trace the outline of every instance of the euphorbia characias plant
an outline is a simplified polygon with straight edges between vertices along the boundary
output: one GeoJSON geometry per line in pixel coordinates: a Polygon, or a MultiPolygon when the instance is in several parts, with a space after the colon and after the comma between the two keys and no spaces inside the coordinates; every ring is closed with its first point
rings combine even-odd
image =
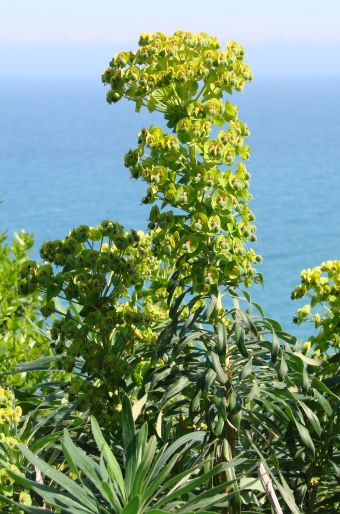
{"type": "MultiPolygon", "coordinates": [[[[135,102],[137,112],[144,105],[150,112],[158,111],[164,114],[170,133],[163,127],[142,128],[138,136],[138,146],[126,153],[125,162],[133,178],[141,178],[149,184],[142,202],[153,205],[148,219],[153,252],[160,260],[173,262],[176,269],[168,284],[169,324],[159,335],[157,357],[166,354],[171,358],[164,365],[150,373],[145,382],[154,401],[158,401],[164,415],[175,415],[184,429],[191,430],[204,424],[216,439],[215,457],[229,460],[235,456],[238,446],[251,449],[259,435],[257,450],[261,447],[261,438],[275,439],[279,436],[272,422],[279,421],[281,430],[285,431],[287,424],[280,415],[280,409],[286,408],[292,412],[288,404],[294,402],[293,396],[279,391],[298,384],[307,396],[308,386],[304,365],[291,343],[295,340],[283,332],[279,324],[265,318],[258,305],[259,319],[255,321],[239,307],[236,290],[241,285],[250,286],[253,280],[261,282],[263,277],[254,270],[254,264],[262,260],[250,246],[256,239],[253,213],[248,206],[250,175],[243,161],[249,158],[250,150],[244,139],[249,135],[248,127],[238,119],[238,108],[226,98],[235,91],[242,91],[246,82],[252,79],[251,71],[245,62],[243,48],[236,42],[227,43],[225,50],[221,50],[218,40],[204,33],[194,34],[179,30],[169,37],[161,33],[141,34],[138,51],[116,54],[102,76],[103,82],[111,86],[106,98],[110,104],[125,98],[135,102]],[[222,302],[223,294],[234,299],[234,306],[226,310],[222,302]],[[264,391],[270,396],[271,402],[261,397],[264,391]],[[267,414],[267,422],[262,416],[259,407],[267,414]],[[280,347],[279,337],[285,341],[284,349],[280,347]]],[[[305,434],[305,420],[299,409],[295,405],[296,427],[304,445],[312,452],[311,439],[305,434]]],[[[241,496],[236,495],[228,512],[240,512],[241,496]]],[[[297,512],[291,491],[288,491],[290,506],[297,512]]]]}
{"type": "MultiPolygon", "coordinates": [[[[175,437],[174,432],[208,428],[213,459],[231,461],[240,450],[247,451],[248,460],[268,459],[272,468],[278,467],[273,448],[280,434],[297,414],[296,430],[313,458],[313,450],[302,411],[296,406],[290,390],[298,385],[306,396],[310,389],[303,362],[291,344],[295,342],[276,322],[266,319],[258,305],[258,318],[252,317],[250,295],[239,288],[263,280],[253,266],[262,259],[250,245],[256,241],[255,217],[248,205],[250,175],[244,163],[251,151],[245,141],[250,129],[239,120],[237,107],[226,98],[235,91],[241,91],[252,76],[240,44],[231,41],[223,51],[217,39],[206,34],[177,31],[172,37],[159,33],[141,35],[138,51],[116,54],[101,79],[111,86],[106,99],[112,104],[124,98],[135,102],[137,112],[143,107],[163,113],[169,128],[153,126],[139,131],[136,148],[126,152],[125,164],[134,179],[142,178],[148,184],[143,203],[150,204],[149,233],[145,235],[135,231],[126,232],[117,222],[105,221],[96,228],[84,226],[72,230],[64,240],[46,242],[40,252],[46,264],[27,263],[22,271],[21,291],[25,294],[39,288],[47,292],[43,315],[59,315],[52,325],[51,336],[56,353],[65,356],[58,362],[69,371],[77,370],[70,384],[70,392],[82,409],[89,404],[100,422],[111,423],[119,420],[120,396],[124,392],[145,402],[144,420],[153,422],[158,415],[157,432],[159,437],[175,437]],[[246,297],[248,312],[240,308],[239,295],[246,297]],[[61,305],[55,298],[59,295],[65,300],[61,305]],[[283,417],[283,408],[290,414],[283,417]],[[223,295],[229,300],[227,307],[223,295]]],[[[225,512],[236,514],[245,500],[238,491],[234,469],[216,480],[232,483],[233,499],[225,512]]],[[[295,513],[293,494],[286,490],[277,469],[273,478],[295,513]]],[[[253,493],[248,493],[248,502],[258,502],[253,493]]]]}

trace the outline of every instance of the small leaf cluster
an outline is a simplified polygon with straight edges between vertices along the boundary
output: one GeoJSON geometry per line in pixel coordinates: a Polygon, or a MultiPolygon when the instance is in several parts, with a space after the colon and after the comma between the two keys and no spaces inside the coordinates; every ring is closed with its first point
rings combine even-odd
{"type": "Polygon", "coordinates": [[[310,303],[298,309],[293,322],[299,324],[306,321],[312,321],[316,329],[319,329],[317,336],[311,336],[306,344],[304,348],[307,352],[312,346],[318,355],[322,355],[326,358],[325,352],[328,350],[330,345],[335,350],[339,350],[340,346],[339,338],[340,334],[340,261],[336,260],[332,261],[325,261],[319,266],[309,269],[305,269],[301,271],[301,284],[296,287],[292,293],[292,299],[300,299],[306,296],[310,298],[310,303]],[[323,307],[323,311],[313,313],[312,308],[319,304],[323,307]]]}

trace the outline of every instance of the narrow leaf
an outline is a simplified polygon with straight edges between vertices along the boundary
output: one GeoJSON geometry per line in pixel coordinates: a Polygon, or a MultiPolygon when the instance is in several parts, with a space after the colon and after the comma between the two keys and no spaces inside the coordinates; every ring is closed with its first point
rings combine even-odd
{"type": "Polygon", "coordinates": [[[133,478],[136,470],[137,464],[137,458],[136,437],[135,428],[130,400],[125,393],[122,399],[122,432],[124,445],[126,465],[126,473],[125,480],[127,496],[128,498],[132,489],[133,478]]]}
{"type": "Polygon", "coordinates": [[[250,391],[247,397],[247,402],[251,402],[254,398],[259,398],[261,394],[261,391],[258,384],[257,380],[255,379],[251,390],[250,391]]]}
{"type": "Polygon", "coordinates": [[[242,356],[246,358],[249,358],[249,354],[245,345],[245,332],[242,326],[238,323],[236,323],[235,326],[235,338],[237,346],[242,356]]]}
{"type": "Polygon", "coordinates": [[[274,330],[272,332],[272,338],[271,355],[271,359],[273,363],[275,363],[277,358],[278,353],[280,348],[280,345],[279,340],[274,330]]]}
{"type": "Polygon", "coordinates": [[[136,421],[136,420],[140,414],[147,400],[147,395],[146,393],[143,397],[136,401],[132,407],[132,412],[133,420],[136,421]]]}
{"type": "Polygon", "coordinates": [[[109,471],[111,471],[111,477],[116,484],[118,485],[121,497],[124,501],[126,500],[125,491],[124,479],[118,462],[110,449],[103,436],[97,421],[93,416],[91,422],[92,433],[95,439],[97,445],[99,449],[102,453],[109,467],[109,471]]]}
{"type": "Polygon", "coordinates": [[[224,353],[227,346],[227,333],[225,325],[223,322],[219,322],[217,328],[217,339],[216,348],[218,353],[220,353],[224,350],[224,353]]]}
{"type": "Polygon", "coordinates": [[[244,322],[256,338],[258,338],[258,332],[255,325],[254,324],[250,317],[247,313],[240,309],[239,308],[238,313],[244,322]]]}
{"type": "Polygon", "coordinates": [[[313,389],[314,398],[317,400],[329,418],[330,417],[331,417],[333,413],[333,410],[330,404],[326,398],[316,389],[313,389]]]}
{"type": "Polygon", "coordinates": [[[167,400],[180,392],[190,383],[189,379],[185,376],[181,376],[180,378],[173,383],[167,391],[163,399],[163,406],[167,400]]]}
{"type": "Polygon", "coordinates": [[[213,367],[221,384],[223,384],[223,385],[228,381],[228,377],[227,376],[223,370],[220,362],[219,357],[215,352],[211,352],[211,354],[210,355],[213,367]]]}
{"type": "Polygon", "coordinates": [[[158,437],[162,438],[162,422],[163,414],[161,409],[160,411],[157,418],[156,427],[156,432],[158,436],[158,437]]]}
{"type": "Polygon", "coordinates": [[[138,514],[140,506],[140,499],[138,495],[135,495],[123,509],[121,512],[121,514],[138,514]]]}
{"type": "Polygon", "coordinates": [[[316,359],[309,358],[303,354],[299,352],[293,352],[293,354],[297,356],[301,359],[307,364],[313,366],[321,366],[325,364],[324,360],[316,359]]]}
{"type": "Polygon", "coordinates": [[[300,401],[299,400],[299,404],[305,413],[316,434],[320,436],[322,431],[320,423],[318,417],[304,402],[300,401]]]}
{"type": "Polygon", "coordinates": [[[253,368],[252,363],[252,359],[250,359],[243,367],[241,371],[239,376],[240,380],[242,380],[248,377],[252,372],[253,368]]]}
{"type": "Polygon", "coordinates": [[[284,378],[288,372],[288,367],[284,357],[284,353],[282,351],[280,365],[278,371],[278,377],[281,382],[282,380],[283,382],[284,378]]]}
{"type": "Polygon", "coordinates": [[[208,320],[213,312],[215,308],[217,300],[218,299],[216,295],[212,294],[211,297],[211,301],[203,314],[203,318],[206,320],[208,320]]]}
{"type": "Polygon", "coordinates": [[[295,419],[295,423],[299,433],[301,441],[305,447],[308,453],[314,462],[315,456],[315,449],[314,444],[308,430],[300,423],[296,420],[295,419]]]}
{"type": "Polygon", "coordinates": [[[89,510],[90,513],[96,511],[95,508],[96,504],[94,500],[93,495],[90,491],[85,490],[76,483],[76,482],[57,470],[34,455],[26,446],[22,444],[18,444],[17,446],[21,451],[28,461],[36,467],[43,473],[49,476],[53,480],[60,485],[63,489],[67,491],[69,496],[71,495],[82,504],[85,495],[89,508],[89,509],[93,508],[93,511],[89,510]]]}

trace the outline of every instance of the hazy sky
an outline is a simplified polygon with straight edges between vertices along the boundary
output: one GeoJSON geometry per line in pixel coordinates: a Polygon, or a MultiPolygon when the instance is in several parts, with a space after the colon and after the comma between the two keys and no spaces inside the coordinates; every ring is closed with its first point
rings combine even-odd
{"type": "Polygon", "coordinates": [[[140,32],[162,31],[171,34],[176,28],[194,32],[203,31],[218,37],[223,44],[228,40],[238,40],[246,47],[248,61],[256,74],[277,74],[340,75],[340,0],[143,0],[0,0],[0,75],[93,75],[105,68],[112,54],[120,50],[135,48],[140,32]]]}

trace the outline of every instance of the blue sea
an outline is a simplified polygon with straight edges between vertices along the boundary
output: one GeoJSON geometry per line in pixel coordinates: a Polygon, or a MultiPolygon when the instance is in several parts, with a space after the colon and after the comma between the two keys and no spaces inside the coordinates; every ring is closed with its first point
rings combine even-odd
{"type": "MultiPolygon", "coordinates": [[[[130,179],[123,162],[124,153],[137,145],[137,133],[144,126],[161,123],[161,118],[147,112],[136,114],[132,103],[122,101],[112,107],[106,104],[104,87],[99,80],[57,78],[6,79],[0,81],[0,201],[0,232],[8,230],[9,235],[22,229],[34,234],[36,243],[33,256],[38,258],[38,250],[43,241],[65,237],[70,229],[83,223],[96,226],[103,219],[117,220],[127,228],[146,229],[149,207],[141,204],[147,184],[130,179]]],[[[235,93],[230,100],[239,106],[239,118],[250,126],[251,134],[248,141],[253,150],[248,168],[252,175],[251,189],[254,199],[251,206],[256,216],[258,242],[255,249],[264,257],[264,262],[256,268],[264,274],[265,286],[254,286],[250,292],[252,297],[261,303],[267,316],[278,320],[288,330],[304,340],[312,331],[312,326],[295,327],[292,323],[294,312],[301,303],[290,301],[290,292],[299,281],[301,269],[318,265],[324,260],[340,258],[340,93],[340,78],[266,78],[262,77],[247,86],[243,94],[235,93]]]]}

